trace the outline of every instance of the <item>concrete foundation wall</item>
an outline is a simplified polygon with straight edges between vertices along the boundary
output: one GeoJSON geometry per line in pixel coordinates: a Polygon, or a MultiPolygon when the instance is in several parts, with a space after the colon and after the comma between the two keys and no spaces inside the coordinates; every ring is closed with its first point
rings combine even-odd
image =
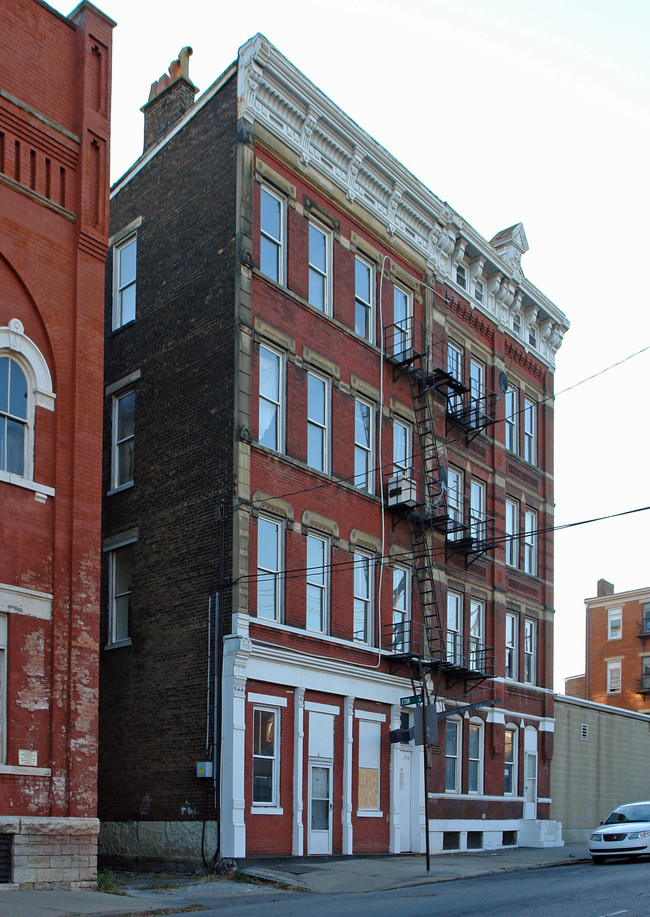
{"type": "Polygon", "coordinates": [[[12,884],[23,889],[47,889],[64,888],[97,889],[97,838],[99,823],[97,819],[12,817],[2,816],[0,820],[0,834],[12,834],[12,884]]]}
{"type": "MultiPolygon", "coordinates": [[[[98,853],[101,858],[156,858],[201,859],[202,851],[202,821],[130,821],[128,822],[102,822],[100,828],[98,853]]],[[[203,846],[206,858],[210,860],[218,845],[217,821],[210,821],[206,823],[203,846]]]]}

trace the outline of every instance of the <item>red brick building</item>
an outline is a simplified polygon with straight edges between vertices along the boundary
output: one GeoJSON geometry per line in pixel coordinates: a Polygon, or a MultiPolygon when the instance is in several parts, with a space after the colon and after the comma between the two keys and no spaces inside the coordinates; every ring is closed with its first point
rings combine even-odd
{"type": "Polygon", "coordinates": [[[650,712],[650,595],[649,587],[616,593],[612,584],[602,579],[598,581],[596,597],[585,599],[586,611],[586,663],[585,674],[566,678],[565,685],[567,694],[604,704],[645,713],[650,712]]]}
{"type": "Polygon", "coordinates": [[[564,316],[523,274],[520,261],[528,246],[521,223],[500,232],[489,242],[409,173],[259,34],[240,49],[237,59],[196,102],[185,48],[145,105],[145,152],[111,191],[112,257],[107,268],[103,643],[100,774],[101,851],[111,857],[312,855],[424,851],[426,825],[423,748],[408,740],[417,715],[401,699],[425,693],[437,726],[427,773],[429,833],[433,850],[558,842],[558,826],[549,820],[553,717],[552,670],[553,372],[556,353],[568,324],[564,316]]]}
{"type": "Polygon", "coordinates": [[[96,881],[96,812],[102,377],[102,326],[103,270],[108,234],[108,172],[112,22],[91,4],[83,1],[67,19],[39,0],[3,0],[0,11],[0,620],[0,881],[40,888],[54,886],[92,887],[96,881]]]}

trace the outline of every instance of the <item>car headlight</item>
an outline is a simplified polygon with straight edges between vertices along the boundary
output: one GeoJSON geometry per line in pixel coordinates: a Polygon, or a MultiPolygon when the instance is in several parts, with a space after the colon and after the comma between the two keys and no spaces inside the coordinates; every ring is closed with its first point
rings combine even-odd
{"type": "Polygon", "coordinates": [[[650,837],[650,830],[646,830],[642,831],[630,833],[628,835],[628,839],[634,839],[645,838],[650,837]]]}
{"type": "Polygon", "coordinates": [[[602,839],[602,834],[598,833],[594,833],[589,836],[589,839],[593,841],[601,841],[602,839]]]}

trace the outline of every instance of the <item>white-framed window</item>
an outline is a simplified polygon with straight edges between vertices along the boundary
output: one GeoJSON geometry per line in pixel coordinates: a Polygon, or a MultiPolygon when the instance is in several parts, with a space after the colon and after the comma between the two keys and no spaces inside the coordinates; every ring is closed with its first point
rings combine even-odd
{"type": "Polygon", "coordinates": [[[308,419],[307,442],[307,462],[311,467],[323,472],[330,472],[330,381],[314,373],[308,372],[308,419]]]}
{"type": "Polygon", "coordinates": [[[537,465],[537,419],[536,404],[527,397],[524,401],[524,459],[533,465],[537,465]]]}
{"type": "Polygon", "coordinates": [[[642,618],[641,627],[642,627],[641,634],[646,634],[650,633],[650,603],[642,603],[642,618]]]}
{"type": "Polygon", "coordinates": [[[469,380],[470,386],[470,397],[472,422],[475,427],[480,425],[485,416],[485,396],[486,388],[485,383],[486,375],[485,364],[477,359],[471,359],[469,368],[470,372],[469,380]]]}
{"type": "Polygon", "coordinates": [[[134,478],[134,446],[135,390],[129,390],[113,396],[112,401],[112,488],[117,489],[133,484],[134,478]]]}
{"type": "Polygon", "coordinates": [[[483,789],[483,737],[484,733],[482,720],[474,719],[470,721],[468,729],[468,781],[467,790],[469,794],[481,794],[483,789]]]}
{"type": "Polygon", "coordinates": [[[621,692],[622,674],[622,663],[620,659],[618,660],[610,660],[606,662],[607,670],[607,694],[617,694],[621,692]]]}
{"type": "Polygon", "coordinates": [[[354,567],[353,631],[353,639],[358,642],[372,644],[373,640],[373,622],[372,618],[373,598],[373,577],[374,565],[371,556],[360,553],[354,553],[353,557],[354,567]]]}
{"type": "Polygon", "coordinates": [[[258,439],[261,444],[277,451],[284,451],[284,380],[285,364],[284,355],[266,345],[260,345],[259,352],[259,430],[258,439]]]}
{"type": "Polygon", "coordinates": [[[516,727],[506,727],[504,737],[504,795],[517,795],[517,743],[518,733],[516,727]]]}
{"type": "Polygon", "coordinates": [[[254,706],[253,711],[253,780],[252,801],[253,807],[278,807],[280,803],[279,793],[280,783],[279,779],[280,765],[280,708],[254,706]]]}
{"type": "Polygon", "coordinates": [[[463,473],[455,468],[448,466],[447,473],[447,509],[449,520],[449,531],[448,536],[450,540],[456,540],[463,537],[464,518],[463,495],[463,473]]]}
{"type": "Polygon", "coordinates": [[[134,233],[113,246],[113,331],[135,320],[136,316],[137,243],[137,235],[134,233]]]}
{"type": "Polygon", "coordinates": [[[529,344],[533,347],[537,347],[537,331],[535,326],[532,323],[528,328],[528,340],[529,344]]]}
{"type": "MultiPolygon", "coordinates": [[[[463,350],[461,346],[448,339],[447,348],[447,373],[456,381],[463,383],[463,374],[464,370],[463,357],[463,350]]],[[[448,396],[449,411],[453,414],[461,411],[463,406],[462,396],[458,394],[448,396]]]]}
{"type": "Polygon", "coordinates": [[[306,540],[307,571],[306,580],[306,630],[327,634],[329,625],[329,569],[330,547],[329,539],[323,536],[308,533],[306,540]]]}
{"type": "Polygon", "coordinates": [[[458,665],[462,663],[462,624],[463,604],[462,595],[452,591],[448,591],[447,596],[447,661],[458,665]]]}
{"type": "Polygon", "coordinates": [[[470,598],[470,644],[469,648],[470,656],[470,668],[479,671],[484,671],[486,662],[485,657],[484,631],[485,611],[485,603],[481,600],[474,598],[470,598]]]}
{"type": "Polygon", "coordinates": [[[404,567],[394,566],[393,571],[393,614],[392,618],[393,628],[393,642],[392,647],[395,652],[405,652],[409,649],[410,643],[411,588],[411,575],[409,570],[404,567]]]}
{"type": "Polygon", "coordinates": [[[465,265],[458,263],[456,267],[456,281],[459,286],[463,289],[467,289],[467,271],[465,265]]]}
{"type": "Polygon", "coordinates": [[[331,233],[313,222],[309,222],[309,284],[308,301],[312,306],[325,314],[331,314],[331,294],[332,274],[331,270],[332,252],[332,238],[331,233]]]}
{"type": "Polygon", "coordinates": [[[380,772],[381,750],[381,722],[359,719],[359,730],[358,753],[359,757],[358,804],[358,810],[367,813],[380,813],[380,772]]]}
{"type": "Polygon", "coordinates": [[[279,284],[285,284],[285,246],[286,224],[286,199],[266,186],[262,186],[260,200],[260,271],[279,284]]]}
{"type": "Polygon", "coordinates": [[[509,451],[517,453],[518,448],[518,389],[508,388],[505,394],[505,446],[509,451]]]}
{"type": "Polygon", "coordinates": [[[479,545],[487,541],[486,490],[485,483],[476,479],[472,479],[470,483],[470,534],[473,540],[479,545]]]}
{"type": "Polygon", "coordinates": [[[33,414],[33,406],[30,398],[27,377],[19,362],[11,356],[1,354],[0,359],[0,471],[20,477],[29,477],[32,442],[30,418],[33,414]]]}
{"type": "Polygon", "coordinates": [[[133,590],[133,575],[135,542],[130,542],[109,551],[109,644],[118,644],[129,640],[129,632],[131,612],[131,598],[133,590]]]}
{"type": "Polygon", "coordinates": [[[518,338],[521,334],[521,317],[519,313],[514,313],[512,317],[512,326],[513,332],[518,338]]]}
{"type": "Polygon", "coordinates": [[[283,564],[283,527],[281,522],[260,514],[258,518],[257,534],[257,617],[281,622],[283,609],[283,588],[282,584],[283,564]]]}
{"type": "Polygon", "coordinates": [[[6,764],[7,731],[7,644],[8,640],[7,619],[7,615],[0,613],[0,764],[6,764]]]}
{"type": "Polygon", "coordinates": [[[355,259],[355,333],[359,335],[371,343],[374,343],[375,335],[375,308],[374,304],[375,290],[375,270],[373,265],[369,262],[357,255],[355,259]]]}
{"type": "Polygon", "coordinates": [[[537,622],[527,617],[524,622],[524,682],[531,684],[536,684],[537,667],[536,663],[537,655],[537,622]]]}
{"type": "Polygon", "coordinates": [[[650,689],[650,656],[643,656],[641,659],[641,668],[642,672],[641,679],[641,686],[642,690],[646,691],[650,689]]]}
{"type": "Polygon", "coordinates": [[[411,478],[412,468],[412,430],[411,425],[399,420],[393,420],[393,475],[411,478]]]}
{"type": "Polygon", "coordinates": [[[354,482],[355,486],[370,493],[374,492],[373,484],[374,478],[374,409],[370,404],[360,399],[355,399],[355,442],[354,459],[355,473],[354,482]]]}
{"type": "Polygon", "coordinates": [[[505,621],[505,677],[511,679],[517,679],[518,675],[518,614],[511,612],[506,612],[505,621]]]}
{"type": "Polygon", "coordinates": [[[533,576],[537,576],[537,513],[532,510],[526,509],[524,515],[524,572],[533,576]]]}
{"type": "Polygon", "coordinates": [[[412,322],[413,306],[412,293],[399,285],[395,284],[394,289],[394,332],[393,351],[395,355],[403,354],[413,345],[413,333],[412,322]]]}
{"type": "Polygon", "coordinates": [[[505,546],[505,563],[516,568],[519,564],[519,504],[517,501],[506,499],[505,504],[505,533],[506,537],[505,546]]]}
{"type": "Polygon", "coordinates": [[[484,299],[484,286],[483,281],[475,280],[474,285],[474,296],[477,302],[483,303],[484,299]]]}
{"type": "Polygon", "coordinates": [[[622,608],[608,609],[608,632],[607,640],[615,640],[622,639],[622,608]]]}
{"type": "Polygon", "coordinates": [[[460,793],[460,772],[461,750],[461,721],[454,719],[448,717],[445,721],[445,792],[456,794],[460,793]]]}

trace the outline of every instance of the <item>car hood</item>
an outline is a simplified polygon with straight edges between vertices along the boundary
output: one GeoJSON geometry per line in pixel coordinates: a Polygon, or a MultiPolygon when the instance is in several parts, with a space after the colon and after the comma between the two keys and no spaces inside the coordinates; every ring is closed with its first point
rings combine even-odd
{"type": "Polygon", "coordinates": [[[605,825],[601,825],[592,831],[593,834],[625,833],[641,831],[650,831],[650,821],[646,821],[644,822],[630,822],[605,825]]]}

